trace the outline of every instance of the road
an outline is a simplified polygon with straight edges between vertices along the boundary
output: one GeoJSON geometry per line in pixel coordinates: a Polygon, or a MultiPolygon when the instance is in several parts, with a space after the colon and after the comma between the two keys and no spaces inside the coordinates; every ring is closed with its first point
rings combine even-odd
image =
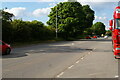
{"type": "Polygon", "coordinates": [[[16,48],[13,49],[11,55],[4,55],[2,61],[3,62],[2,67],[3,73],[2,77],[5,78],[117,78],[118,76],[118,60],[114,58],[112,51],[111,43],[111,39],[103,40],[105,39],[94,39],[90,40],[86,40],[70,41],[65,41],[50,43],[33,45],[24,47],[16,48]]]}

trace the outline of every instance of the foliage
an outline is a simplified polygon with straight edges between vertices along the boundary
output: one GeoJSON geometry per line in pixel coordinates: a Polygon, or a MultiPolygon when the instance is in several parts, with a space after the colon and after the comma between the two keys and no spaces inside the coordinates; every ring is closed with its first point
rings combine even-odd
{"type": "Polygon", "coordinates": [[[15,19],[13,20],[14,15],[10,13],[6,12],[2,10],[0,10],[0,11],[2,14],[2,18],[0,16],[0,19],[2,19],[2,32],[3,41],[8,42],[23,42],[27,41],[42,40],[47,40],[54,39],[55,37],[56,23],[56,19],[57,21],[58,37],[61,39],[62,38],[68,40],[72,40],[76,38],[80,38],[82,34],[83,35],[84,32],[87,34],[91,34],[91,30],[90,28],[94,19],[94,11],[87,5],[83,6],[78,2],[62,2],[58,4],[56,4],[58,5],[52,8],[51,7],[51,11],[49,15],[48,16],[50,17],[49,21],[47,21],[48,26],[46,26],[40,21],[35,20],[30,22],[31,21],[24,21],[21,19],[15,19]],[[56,18],[57,16],[57,20],[56,18]],[[83,31],[85,30],[87,31],[83,31]]]}
{"type": "Polygon", "coordinates": [[[111,36],[112,35],[112,31],[111,30],[107,30],[106,32],[106,36],[107,35],[111,36]]]}
{"type": "Polygon", "coordinates": [[[90,7],[89,5],[85,5],[83,6],[83,10],[84,12],[86,17],[85,22],[85,26],[86,28],[90,28],[93,24],[94,16],[94,12],[90,7]]]}
{"type": "Polygon", "coordinates": [[[84,31],[84,35],[92,35],[92,31],[93,32],[91,28],[90,26],[90,28],[86,28],[84,31]]]}
{"type": "Polygon", "coordinates": [[[12,21],[11,25],[12,23],[13,33],[14,33],[13,36],[14,37],[13,40],[18,41],[26,41],[30,39],[30,36],[31,30],[26,22],[21,20],[16,20],[16,19],[13,21],[12,21]]]}
{"type": "Polygon", "coordinates": [[[56,4],[58,5],[56,6],[55,7],[51,9],[51,11],[49,15],[50,18],[48,22],[47,21],[48,25],[49,25],[55,28],[56,28],[56,14],[57,16],[57,24],[59,36],[64,37],[62,38],[75,37],[78,35],[76,34],[82,32],[81,28],[85,27],[84,26],[83,21],[84,23],[85,15],[82,9],[82,5],[78,2],[65,2],[63,3],[56,4]]]}
{"type": "Polygon", "coordinates": [[[89,8],[91,7],[87,6],[89,5],[83,6],[78,2],[65,2],[61,3],[57,4],[58,5],[53,8],[51,8],[51,11],[49,15],[50,18],[48,22],[46,23],[49,25],[53,27],[54,28],[56,28],[56,23],[57,21],[57,25],[59,37],[63,37],[65,39],[66,37],[66,39],[70,37],[75,38],[79,36],[81,34],[82,34],[86,27],[87,28],[88,28],[92,26],[92,23],[94,19],[94,11],[89,8]],[[57,20],[56,22],[56,18],[57,16],[57,20]]]}
{"type": "Polygon", "coordinates": [[[13,21],[12,22],[13,27],[12,25],[14,33],[14,40],[19,41],[26,41],[30,40],[28,41],[37,40],[46,40],[51,39],[54,37],[52,36],[54,32],[48,28],[46,27],[48,26],[44,26],[44,24],[42,22],[34,20],[34,21],[29,22],[29,21],[15,20],[13,21]]]}
{"type": "Polygon", "coordinates": [[[12,17],[14,16],[10,16],[11,14],[7,12],[4,12],[3,10],[2,15],[3,15],[2,22],[2,40],[9,43],[16,42],[23,42],[27,41],[28,43],[28,41],[39,40],[49,40],[54,38],[54,33],[55,33],[53,29],[44,25],[42,22],[38,21],[35,20],[30,22],[31,21],[24,21],[20,19],[16,19],[12,20],[12,17]]]}
{"type": "Polygon", "coordinates": [[[12,30],[12,26],[10,22],[5,20],[2,20],[2,39],[6,42],[11,42],[12,38],[12,33],[13,35],[12,30]]]}
{"type": "Polygon", "coordinates": [[[10,13],[6,12],[2,10],[0,10],[1,15],[2,13],[2,19],[1,17],[2,21],[2,39],[7,42],[10,42],[12,39],[12,37],[11,37],[13,33],[12,32],[12,25],[11,24],[12,18],[14,15],[10,13]]]}
{"type": "Polygon", "coordinates": [[[106,33],[105,26],[102,22],[96,22],[91,28],[93,32],[92,34],[98,35],[105,34],[106,33]]]}
{"type": "Polygon", "coordinates": [[[7,21],[12,21],[12,17],[15,16],[11,13],[6,12],[2,10],[0,10],[0,12],[2,15],[2,20],[7,21]]]}

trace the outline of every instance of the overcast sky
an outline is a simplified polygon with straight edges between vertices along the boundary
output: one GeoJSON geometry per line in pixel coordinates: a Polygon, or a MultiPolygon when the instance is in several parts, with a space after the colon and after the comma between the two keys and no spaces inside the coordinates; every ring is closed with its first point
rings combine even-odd
{"type": "MultiPolygon", "coordinates": [[[[57,2],[58,4],[60,1],[65,2],[63,1],[68,1],[66,0],[0,0],[1,2],[0,4],[3,6],[0,6],[1,10],[2,9],[6,7],[8,8],[5,11],[12,13],[15,15],[15,18],[20,19],[22,19],[26,21],[38,20],[41,21],[46,24],[46,20],[47,21],[50,19],[47,16],[51,10],[50,8],[55,6],[57,2]]],[[[76,0],[79,2],[83,5],[87,5],[86,4],[90,5],[90,6],[95,12],[95,18],[94,23],[100,21],[98,22],[102,22],[106,25],[106,29],[108,29],[109,25],[107,24],[109,24],[109,20],[112,19],[113,15],[114,8],[118,5],[118,1],[120,0],[105,0],[107,1],[103,0],[76,0]]]]}

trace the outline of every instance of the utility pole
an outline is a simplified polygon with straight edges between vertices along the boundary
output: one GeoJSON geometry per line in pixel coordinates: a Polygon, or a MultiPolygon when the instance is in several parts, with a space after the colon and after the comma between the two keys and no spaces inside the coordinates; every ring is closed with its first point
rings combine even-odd
{"type": "Polygon", "coordinates": [[[58,21],[57,17],[58,13],[57,15],[57,3],[56,5],[56,40],[58,38],[57,31],[58,33],[57,24],[57,19],[58,21]]]}

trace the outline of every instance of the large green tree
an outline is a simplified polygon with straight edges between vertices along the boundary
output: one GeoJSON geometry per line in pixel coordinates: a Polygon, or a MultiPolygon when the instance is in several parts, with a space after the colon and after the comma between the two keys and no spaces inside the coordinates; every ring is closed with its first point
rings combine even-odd
{"type": "Polygon", "coordinates": [[[85,27],[88,28],[92,27],[94,18],[94,12],[90,7],[89,5],[84,5],[83,8],[83,10],[86,16],[85,23],[85,27]]]}
{"type": "Polygon", "coordinates": [[[2,40],[6,42],[11,42],[13,33],[12,30],[12,26],[11,28],[12,24],[11,26],[12,17],[15,16],[11,13],[5,12],[4,10],[0,10],[1,15],[2,13],[2,19],[1,17],[2,21],[2,40]]]}
{"type": "Polygon", "coordinates": [[[93,32],[93,34],[98,35],[105,34],[106,32],[104,23],[100,22],[96,22],[91,28],[93,32]]]}
{"type": "Polygon", "coordinates": [[[85,19],[85,13],[83,11],[82,5],[78,2],[65,2],[61,3],[57,4],[58,5],[53,8],[51,8],[51,11],[49,15],[50,18],[48,22],[46,23],[49,25],[55,28],[56,28],[56,14],[57,16],[57,24],[59,36],[61,36],[65,38],[71,37],[75,37],[79,35],[83,32],[85,19]]]}
{"type": "Polygon", "coordinates": [[[2,15],[2,20],[8,21],[12,21],[12,17],[15,16],[11,13],[5,12],[4,10],[0,10],[0,12],[2,15]]]}

